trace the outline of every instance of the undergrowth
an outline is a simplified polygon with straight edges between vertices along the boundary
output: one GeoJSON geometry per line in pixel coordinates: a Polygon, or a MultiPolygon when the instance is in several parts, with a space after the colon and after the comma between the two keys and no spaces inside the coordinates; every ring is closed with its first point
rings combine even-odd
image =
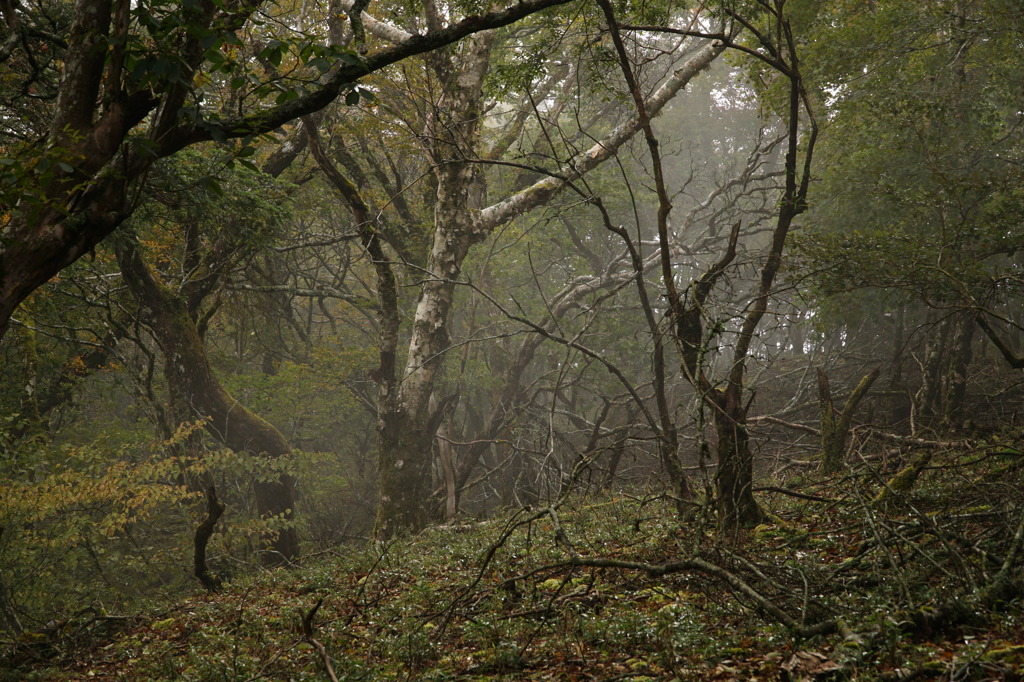
{"type": "Polygon", "coordinates": [[[1022,518],[1019,456],[984,448],[935,455],[912,491],[875,500],[888,477],[867,462],[835,479],[783,481],[760,497],[770,521],[735,533],[717,532],[703,505],[680,521],[674,501],[656,493],[573,495],[548,508],[511,510],[485,522],[441,526],[385,545],[341,548],[306,558],[295,567],[239,579],[217,594],[200,594],[147,615],[111,616],[93,608],[47,632],[7,645],[4,679],[325,680],[487,680],[1019,679],[1024,671],[1024,630],[1017,568],[1022,518]]]}

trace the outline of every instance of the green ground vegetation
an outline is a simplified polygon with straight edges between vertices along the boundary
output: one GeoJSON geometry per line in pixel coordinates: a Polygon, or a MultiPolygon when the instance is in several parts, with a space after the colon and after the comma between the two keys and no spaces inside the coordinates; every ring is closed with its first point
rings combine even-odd
{"type": "MultiPolygon", "coordinates": [[[[241,577],[218,593],[193,596],[129,613],[109,613],[98,602],[67,621],[5,643],[3,679],[234,680],[272,679],[447,680],[1019,679],[1024,670],[1024,618],[1017,561],[1023,537],[1018,492],[1024,473],[1020,456],[1008,437],[935,452],[912,490],[876,499],[900,467],[898,452],[881,450],[826,482],[811,472],[781,481],[761,494],[769,521],[724,538],[698,505],[680,522],[673,501],[658,493],[573,494],[548,507],[509,509],[486,521],[450,523],[391,543],[338,547],[307,557],[292,568],[241,577]]],[[[912,451],[901,456],[911,467],[917,456],[912,451]]]]}

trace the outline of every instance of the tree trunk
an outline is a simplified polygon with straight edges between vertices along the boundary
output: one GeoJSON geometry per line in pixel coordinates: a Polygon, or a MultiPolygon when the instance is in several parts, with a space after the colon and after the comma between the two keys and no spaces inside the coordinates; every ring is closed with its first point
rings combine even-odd
{"type": "Polygon", "coordinates": [[[786,242],[794,219],[807,209],[807,194],[811,178],[811,166],[817,133],[817,127],[805,95],[796,53],[797,47],[787,18],[783,13],[784,2],[778,1],[772,5],[772,13],[779,29],[778,38],[785,43],[775,46],[779,56],[786,55],[781,64],[789,85],[789,110],[787,120],[787,147],[784,165],[785,188],[782,194],[767,256],[761,271],[757,294],[746,309],[733,352],[731,366],[724,389],[703,388],[705,395],[710,395],[715,411],[714,418],[719,439],[718,448],[719,467],[717,488],[720,527],[725,529],[758,523],[764,517],[752,494],[752,458],[746,426],[746,408],[744,404],[745,366],[758,326],[767,312],[776,276],[781,265],[786,242]],[[807,112],[804,135],[801,141],[801,109],[807,112]]]}
{"type": "Polygon", "coordinates": [[[718,520],[720,528],[727,529],[755,525],[763,520],[764,516],[753,495],[753,461],[746,424],[746,408],[742,402],[742,391],[731,384],[723,390],[714,390],[712,394],[713,406],[713,419],[717,436],[717,456],[719,465],[716,477],[718,520]]]}
{"type": "Polygon", "coordinates": [[[944,382],[943,419],[946,430],[960,430],[963,425],[963,409],[966,396],[968,371],[973,355],[973,337],[977,326],[974,315],[962,311],[958,317],[953,335],[951,355],[944,382]]]}
{"type": "Polygon", "coordinates": [[[446,423],[439,428],[437,435],[437,444],[444,489],[444,509],[443,518],[447,521],[453,520],[457,514],[458,508],[458,489],[456,485],[456,449],[450,441],[451,435],[450,425],[446,423]]]}
{"type": "MultiPolygon", "coordinates": [[[[175,404],[189,406],[193,418],[205,419],[205,428],[217,440],[235,452],[274,459],[290,456],[290,447],[277,429],[242,405],[224,389],[212,371],[204,346],[182,300],[161,282],[138,252],[136,242],[127,238],[118,244],[117,255],[125,283],[135,298],[147,311],[148,323],[164,355],[166,379],[175,404]]],[[[298,536],[292,524],[294,513],[294,480],[289,475],[281,475],[273,480],[257,482],[253,487],[260,517],[281,519],[287,525],[269,538],[264,561],[271,565],[288,562],[299,556],[298,536]]]]}
{"type": "Polygon", "coordinates": [[[461,47],[461,55],[442,50],[429,56],[428,61],[442,85],[442,95],[428,122],[429,156],[435,167],[437,186],[432,247],[427,262],[427,276],[422,284],[413,321],[405,371],[397,391],[381,412],[378,462],[380,495],[376,533],[384,538],[400,530],[417,531],[424,528],[430,517],[432,447],[441,415],[430,407],[430,400],[443,365],[444,353],[449,347],[448,325],[456,282],[471,245],[485,236],[476,226],[476,214],[481,205],[482,177],[477,166],[466,161],[478,142],[484,78],[487,72],[494,35],[488,32],[471,37],[461,47]]]}
{"type": "Polygon", "coordinates": [[[925,345],[924,358],[922,365],[922,380],[918,410],[921,416],[932,420],[942,414],[943,372],[944,359],[950,335],[951,322],[948,317],[937,324],[937,333],[930,335],[925,345]]]}
{"type": "Polygon", "coordinates": [[[894,321],[895,329],[894,328],[891,362],[891,372],[889,377],[890,395],[888,402],[889,419],[893,425],[898,425],[907,421],[911,416],[913,405],[903,377],[903,369],[905,350],[906,307],[901,306],[897,311],[894,321]]]}
{"type": "Polygon", "coordinates": [[[379,537],[388,537],[403,531],[417,531],[423,529],[429,521],[428,507],[425,503],[431,482],[430,457],[433,441],[433,434],[429,433],[421,426],[412,422],[404,412],[398,411],[383,417],[379,432],[378,475],[378,486],[380,495],[375,532],[379,537]]]}
{"type": "Polygon", "coordinates": [[[222,585],[222,578],[210,571],[207,564],[206,553],[208,542],[214,531],[217,522],[225,510],[225,505],[217,500],[215,487],[211,485],[206,491],[207,503],[207,516],[197,528],[194,537],[194,549],[193,570],[194,574],[208,591],[215,592],[219,590],[222,585]]]}
{"type": "Polygon", "coordinates": [[[817,374],[820,405],[821,457],[824,473],[833,474],[841,468],[853,415],[857,407],[881,372],[877,368],[862,378],[845,403],[842,411],[837,418],[828,381],[824,372],[818,367],[817,374]]]}
{"type": "Polygon", "coordinates": [[[972,341],[977,326],[975,317],[963,311],[954,317],[948,317],[940,323],[940,331],[930,339],[926,346],[920,404],[921,412],[946,429],[959,429],[963,403],[966,393],[966,380],[968,368],[972,358],[972,341]]]}
{"type": "Polygon", "coordinates": [[[625,437],[615,443],[611,448],[606,469],[604,478],[600,484],[600,490],[605,491],[610,489],[615,479],[619,465],[625,450],[625,437]]]}

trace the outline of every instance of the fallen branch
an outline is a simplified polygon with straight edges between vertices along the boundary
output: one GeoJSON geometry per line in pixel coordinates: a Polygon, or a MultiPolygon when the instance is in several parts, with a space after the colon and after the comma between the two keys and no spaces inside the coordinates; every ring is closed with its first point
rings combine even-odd
{"type": "Polygon", "coordinates": [[[833,498],[828,498],[804,493],[784,488],[773,486],[764,486],[762,487],[753,488],[753,492],[774,492],[801,499],[820,502],[827,502],[832,503],[840,501],[833,498]]]}
{"type": "MultiPolygon", "coordinates": [[[[561,566],[624,569],[644,572],[652,577],[659,577],[673,573],[696,572],[716,577],[726,583],[734,590],[751,599],[762,613],[770,617],[801,637],[806,637],[835,633],[839,627],[836,620],[825,621],[809,626],[803,626],[799,622],[757,591],[740,577],[721,567],[699,558],[694,558],[660,564],[653,564],[605,558],[576,555],[561,566]]],[[[553,569],[558,566],[548,566],[553,569]]]]}
{"type": "MultiPolygon", "coordinates": [[[[889,433],[869,427],[861,427],[854,430],[867,430],[869,435],[882,441],[904,445],[910,445],[922,448],[940,448],[969,447],[973,445],[970,440],[952,441],[937,441],[889,433]]],[[[779,425],[795,430],[801,431],[821,438],[821,430],[810,426],[794,422],[788,422],[772,416],[764,415],[748,418],[748,423],[754,425],[762,423],[779,425]]]]}
{"type": "Polygon", "coordinates": [[[883,441],[904,445],[910,445],[921,448],[937,449],[940,448],[957,448],[961,447],[968,448],[973,447],[974,444],[969,440],[953,441],[936,441],[907,436],[902,436],[868,428],[868,432],[870,436],[883,441]]]}
{"type": "Polygon", "coordinates": [[[802,431],[820,438],[821,434],[820,430],[810,426],[793,422],[789,422],[770,416],[758,416],[748,418],[748,423],[752,424],[767,423],[779,425],[796,430],[802,431]]]}

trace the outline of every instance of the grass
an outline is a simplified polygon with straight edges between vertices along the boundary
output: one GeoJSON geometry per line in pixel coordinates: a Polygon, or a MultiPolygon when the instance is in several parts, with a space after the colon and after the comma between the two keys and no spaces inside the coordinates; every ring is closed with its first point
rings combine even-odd
{"type": "Polygon", "coordinates": [[[696,514],[680,523],[671,502],[656,494],[569,498],[554,516],[513,509],[487,522],[435,528],[385,546],[343,548],[305,560],[298,567],[242,578],[217,595],[197,594],[166,609],[115,621],[85,617],[53,635],[8,646],[5,679],[218,680],[327,680],[325,664],[309,637],[323,645],[340,680],[519,680],[981,679],[1020,679],[1024,669],[1024,611],[1014,590],[994,601],[981,596],[1006,559],[1022,512],[1018,460],[979,452],[938,455],[913,492],[881,505],[871,502],[882,478],[865,468],[833,481],[800,484],[801,490],[833,501],[811,502],[776,493],[762,497],[772,522],[722,538],[696,514]],[[802,624],[841,620],[834,633],[802,639],[713,573],[688,571],[655,576],[643,571],[567,565],[573,550],[580,556],[658,565],[697,555],[739,579],[802,624]]]}

